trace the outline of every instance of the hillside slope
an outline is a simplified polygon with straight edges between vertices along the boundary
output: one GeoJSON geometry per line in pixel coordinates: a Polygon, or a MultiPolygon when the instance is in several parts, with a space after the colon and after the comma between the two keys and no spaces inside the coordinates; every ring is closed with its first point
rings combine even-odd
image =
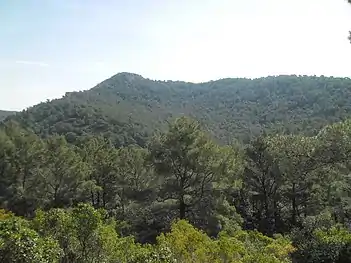
{"type": "Polygon", "coordinates": [[[144,144],[148,137],[157,129],[162,129],[166,121],[181,115],[187,115],[197,119],[208,129],[213,136],[223,142],[229,142],[234,138],[244,140],[263,131],[270,132],[306,133],[311,134],[328,124],[344,119],[351,115],[351,79],[301,76],[283,76],[254,79],[224,79],[198,84],[176,81],[153,81],[132,73],[119,73],[101,83],[89,91],[68,93],[61,99],[39,104],[11,118],[32,129],[43,136],[56,133],[65,135],[70,142],[75,142],[78,138],[91,134],[102,134],[113,139],[119,146],[133,143],[144,144]]]}
{"type": "Polygon", "coordinates": [[[4,120],[6,118],[11,115],[15,114],[15,112],[13,111],[8,111],[0,110],[0,121],[4,120]]]}

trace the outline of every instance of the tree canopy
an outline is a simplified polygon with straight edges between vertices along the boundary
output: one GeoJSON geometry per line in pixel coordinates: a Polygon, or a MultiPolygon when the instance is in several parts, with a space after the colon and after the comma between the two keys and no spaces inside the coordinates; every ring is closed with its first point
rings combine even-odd
{"type": "Polygon", "coordinates": [[[197,84],[184,82],[166,81],[155,81],[130,73],[120,73],[104,81],[89,91],[67,93],[63,98],[39,104],[9,118],[16,121],[26,128],[32,130],[38,135],[44,138],[55,134],[64,135],[68,142],[77,144],[86,137],[92,135],[101,135],[109,139],[118,146],[136,145],[145,146],[155,131],[167,129],[167,122],[172,122],[176,117],[187,116],[197,120],[206,129],[210,136],[222,143],[230,143],[234,138],[246,142],[263,132],[276,133],[313,135],[325,126],[345,119],[351,114],[351,108],[349,102],[351,96],[349,87],[351,80],[347,78],[342,78],[307,76],[282,76],[253,79],[224,79],[197,84]]]}
{"type": "Polygon", "coordinates": [[[7,118],[7,117],[12,115],[16,113],[12,111],[8,111],[0,110],[0,121],[1,121],[7,118]]]}
{"type": "Polygon", "coordinates": [[[91,135],[75,144],[69,144],[64,136],[54,135],[42,138],[12,121],[6,122],[0,129],[0,223],[0,259],[5,262],[57,262],[61,263],[86,262],[185,262],[275,262],[279,263],[300,262],[305,263],[330,262],[345,263],[351,260],[351,234],[349,226],[351,221],[350,197],[351,193],[350,165],[351,151],[351,121],[347,120],[326,126],[315,135],[262,134],[246,144],[236,142],[226,145],[218,144],[195,119],[180,117],[171,122],[165,130],[155,133],[145,146],[117,146],[111,139],[91,135]]]}
{"type": "Polygon", "coordinates": [[[199,84],[165,81],[153,81],[134,74],[124,73],[112,77],[89,91],[66,94],[62,99],[42,103],[2,121],[0,128],[0,260],[4,262],[55,262],[59,263],[88,262],[128,263],[147,262],[172,262],[315,263],[319,262],[346,263],[351,262],[351,176],[351,158],[350,79],[303,76],[284,76],[255,79],[225,79],[199,84]]]}
{"type": "Polygon", "coordinates": [[[130,73],[119,73],[88,91],[67,93],[63,98],[39,104],[19,113],[0,111],[0,261],[11,263],[228,263],[351,263],[351,133],[350,78],[342,78],[307,76],[282,76],[253,79],[223,79],[199,84],[169,81],[155,81],[130,73]]]}

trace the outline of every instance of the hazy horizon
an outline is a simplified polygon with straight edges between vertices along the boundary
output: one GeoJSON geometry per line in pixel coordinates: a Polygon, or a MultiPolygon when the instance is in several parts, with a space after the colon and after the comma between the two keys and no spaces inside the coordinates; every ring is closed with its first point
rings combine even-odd
{"type": "Polygon", "coordinates": [[[347,39],[348,33],[351,28],[351,6],[344,0],[287,0],[203,0],[181,1],[161,0],[148,1],[132,0],[127,2],[103,0],[49,1],[32,0],[24,1],[15,0],[0,2],[0,69],[0,110],[20,110],[45,100],[61,97],[66,92],[88,89],[119,72],[129,72],[139,74],[146,78],[161,80],[177,80],[193,82],[202,82],[224,78],[246,77],[251,78],[264,77],[270,75],[320,75],[340,77],[351,77],[351,71],[347,64],[351,59],[351,45],[347,39]]]}

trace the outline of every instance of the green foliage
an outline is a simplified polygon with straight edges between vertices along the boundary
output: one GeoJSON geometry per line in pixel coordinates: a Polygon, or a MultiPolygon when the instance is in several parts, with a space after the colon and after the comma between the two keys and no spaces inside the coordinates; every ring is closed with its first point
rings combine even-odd
{"type": "Polygon", "coordinates": [[[212,262],[241,262],[246,263],[257,262],[278,262],[276,263],[290,262],[289,254],[294,251],[290,241],[282,237],[276,239],[268,238],[257,232],[237,231],[234,235],[220,234],[219,239],[211,239],[204,233],[196,229],[185,221],[181,220],[172,225],[171,233],[163,234],[158,238],[158,246],[164,249],[168,248],[175,262],[197,262],[201,263],[212,262]]]}
{"type": "Polygon", "coordinates": [[[123,145],[136,144],[143,146],[156,129],[163,129],[167,127],[166,121],[184,115],[194,118],[206,126],[210,134],[222,142],[228,143],[234,138],[246,141],[251,137],[259,134],[263,131],[285,133],[294,133],[313,134],[326,125],[345,119],[351,114],[351,108],[349,104],[351,79],[343,78],[304,76],[288,76],[270,77],[255,79],[224,79],[198,84],[168,81],[153,81],[134,74],[126,73],[120,73],[104,81],[89,91],[68,93],[61,99],[39,104],[10,118],[14,119],[23,125],[44,137],[55,134],[64,135],[68,142],[77,142],[89,135],[102,135],[110,139],[119,146],[123,145]]]}
{"type": "Polygon", "coordinates": [[[222,232],[217,239],[212,239],[202,231],[195,228],[183,219],[172,224],[170,233],[162,234],[157,238],[157,243],[153,245],[142,245],[135,242],[132,237],[119,237],[115,229],[115,222],[111,219],[105,220],[103,211],[95,209],[91,206],[82,204],[77,207],[69,210],[57,209],[52,209],[47,212],[37,211],[35,218],[29,222],[14,216],[8,217],[0,221],[0,258],[5,262],[45,262],[49,263],[60,262],[104,262],[111,263],[115,262],[132,263],[142,262],[163,263],[169,263],[182,262],[186,263],[227,262],[241,262],[245,263],[258,262],[272,262],[281,263],[290,262],[288,256],[294,250],[289,241],[281,236],[276,239],[268,238],[257,232],[249,232],[238,230],[232,235],[222,232]]]}
{"type": "MultiPolygon", "coordinates": [[[[0,253],[3,262],[58,262],[62,263],[81,262],[133,263],[140,262],[270,262],[274,263],[297,262],[335,262],[342,263],[350,261],[351,183],[351,120],[326,126],[313,136],[288,134],[263,134],[244,146],[237,141],[225,146],[217,144],[200,126],[199,122],[183,116],[171,123],[166,130],[158,132],[145,148],[133,145],[124,146],[103,132],[98,136],[92,136],[93,132],[74,139],[75,144],[70,143],[67,136],[57,135],[40,137],[10,120],[3,123],[0,132],[0,253]]],[[[126,80],[130,82],[144,80],[135,76],[126,80]]]]}
{"type": "Polygon", "coordinates": [[[280,220],[278,212],[278,201],[280,198],[280,194],[279,189],[282,184],[283,178],[282,174],[276,161],[269,151],[267,142],[262,138],[257,138],[246,148],[246,160],[244,172],[242,176],[244,193],[242,194],[242,198],[249,199],[252,206],[249,209],[258,215],[253,220],[251,228],[257,229],[262,232],[266,233],[270,235],[279,231],[279,222],[280,220]]]}
{"type": "MultiPolygon", "coordinates": [[[[233,187],[236,180],[239,163],[236,155],[228,148],[218,146],[207,137],[199,127],[199,123],[184,117],[178,119],[170,126],[168,131],[156,138],[150,146],[150,155],[152,163],[159,176],[160,188],[158,195],[163,202],[168,202],[175,205],[180,219],[186,218],[199,227],[206,225],[210,221],[218,221],[216,205],[216,197],[219,197],[227,186],[233,187]]],[[[217,200],[224,200],[223,195],[222,198],[217,200]]]]}
{"type": "Polygon", "coordinates": [[[195,229],[195,228],[182,219],[173,225],[170,233],[163,235],[163,234],[158,238],[158,242],[160,247],[164,247],[170,249],[173,256],[176,260],[176,262],[215,262],[216,258],[216,246],[213,246],[212,240],[204,233],[195,229]]]}
{"type": "Polygon", "coordinates": [[[53,238],[49,237],[44,238],[39,236],[34,230],[30,228],[28,222],[15,217],[10,217],[0,220],[0,258],[1,262],[18,263],[31,263],[35,262],[42,263],[58,263],[61,254],[61,250],[57,243],[53,238]]]}
{"type": "Polygon", "coordinates": [[[35,209],[35,207],[39,205],[40,201],[37,197],[40,193],[40,188],[37,186],[39,182],[39,175],[43,166],[44,150],[45,144],[34,134],[22,129],[15,123],[9,122],[1,132],[0,148],[2,148],[1,169],[1,184],[3,200],[6,204],[7,207],[16,213],[24,215],[31,214],[35,209]]]}
{"type": "Polygon", "coordinates": [[[44,153],[45,155],[45,165],[42,172],[41,182],[43,185],[43,192],[50,207],[58,207],[67,206],[71,204],[75,201],[85,200],[89,189],[92,182],[88,181],[88,167],[82,160],[81,156],[76,152],[74,148],[68,145],[64,137],[51,137],[46,140],[46,145],[44,153]]]}
{"type": "Polygon", "coordinates": [[[303,229],[294,229],[291,235],[297,249],[293,256],[293,257],[296,262],[307,263],[332,262],[339,263],[346,263],[351,261],[351,234],[350,230],[339,224],[336,224],[332,218],[330,213],[323,213],[315,217],[310,217],[305,220],[303,229]]]}
{"type": "Polygon", "coordinates": [[[46,140],[42,140],[32,133],[22,129],[15,123],[8,123],[0,133],[0,147],[1,151],[0,166],[0,189],[2,189],[0,194],[2,205],[19,215],[31,216],[38,207],[63,207],[71,205],[72,203],[85,200],[87,193],[87,187],[93,183],[87,179],[87,165],[83,161],[76,148],[70,145],[68,145],[64,137],[51,137],[46,140]]]}
{"type": "Polygon", "coordinates": [[[8,111],[0,110],[0,121],[1,121],[5,119],[9,116],[13,115],[17,112],[12,111],[8,111]]]}
{"type": "Polygon", "coordinates": [[[321,147],[319,142],[316,137],[312,137],[285,135],[276,135],[267,139],[269,150],[276,160],[282,175],[281,183],[278,190],[279,193],[280,203],[286,208],[281,211],[281,218],[287,225],[294,226],[301,223],[302,215],[314,214],[322,209],[321,203],[321,197],[323,189],[321,185],[325,176],[321,173],[317,171],[323,161],[316,158],[315,153],[321,147]]]}
{"type": "Polygon", "coordinates": [[[160,177],[161,183],[161,196],[164,196],[164,200],[173,199],[178,205],[179,218],[184,219],[188,210],[200,202],[212,188],[212,184],[216,181],[215,164],[215,150],[213,144],[207,139],[199,128],[197,123],[185,118],[181,118],[176,120],[174,124],[170,126],[169,131],[157,138],[151,146],[151,158],[156,170],[162,177],[160,177]]]}
{"type": "Polygon", "coordinates": [[[52,237],[56,239],[63,251],[62,258],[63,262],[114,262],[118,256],[118,251],[114,251],[120,242],[117,235],[114,222],[104,220],[104,215],[103,211],[96,210],[89,205],[82,204],[77,207],[70,210],[54,209],[47,212],[38,211],[36,217],[33,221],[33,227],[45,237],[52,237]]]}

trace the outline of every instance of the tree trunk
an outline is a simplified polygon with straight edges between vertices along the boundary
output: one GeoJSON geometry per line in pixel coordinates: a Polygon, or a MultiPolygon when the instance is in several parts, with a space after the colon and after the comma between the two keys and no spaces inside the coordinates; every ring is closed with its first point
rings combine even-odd
{"type": "Polygon", "coordinates": [[[183,198],[180,198],[179,203],[179,217],[180,219],[184,219],[185,217],[186,205],[183,198]]]}
{"type": "Polygon", "coordinates": [[[291,221],[293,226],[297,225],[296,224],[297,207],[296,196],[296,187],[295,183],[293,183],[292,188],[292,214],[291,221]]]}

